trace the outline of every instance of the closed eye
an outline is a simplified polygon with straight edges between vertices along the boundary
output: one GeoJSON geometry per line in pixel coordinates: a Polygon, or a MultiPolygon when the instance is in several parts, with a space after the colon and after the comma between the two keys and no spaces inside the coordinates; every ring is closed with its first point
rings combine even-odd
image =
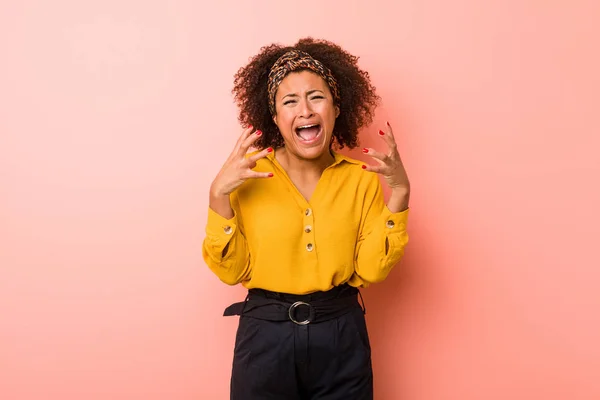
{"type": "MultiPolygon", "coordinates": [[[[296,103],[296,100],[294,99],[289,99],[285,101],[284,100],[283,105],[284,105],[293,104],[291,103],[296,103]]],[[[325,97],[321,95],[317,95],[312,97],[311,96],[311,100],[320,99],[324,99],[325,97]]]]}

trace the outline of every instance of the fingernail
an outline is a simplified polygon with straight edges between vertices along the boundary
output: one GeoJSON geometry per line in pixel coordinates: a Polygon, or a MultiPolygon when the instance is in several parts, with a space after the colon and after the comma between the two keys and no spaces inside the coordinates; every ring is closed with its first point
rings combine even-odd
{"type": "Polygon", "coordinates": [[[379,134],[383,136],[384,135],[386,134],[381,130],[379,130],[379,134]]]}
{"type": "Polygon", "coordinates": [[[262,135],[262,132],[259,130],[258,130],[254,133],[258,136],[262,135]]]}
{"type": "Polygon", "coordinates": [[[370,151],[366,148],[363,148],[362,152],[363,150],[363,153],[367,153],[370,151]]]}
{"type": "Polygon", "coordinates": [[[273,173],[269,173],[268,175],[269,177],[273,177],[273,173]]]}
{"type": "Polygon", "coordinates": [[[390,123],[388,122],[386,122],[387,126],[390,127],[391,127],[390,123]]]}
{"type": "Polygon", "coordinates": [[[268,154],[269,153],[273,152],[273,148],[269,147],[267,150],[268,154]]]}
{"type": "Polygon", "coordinates": [[[253,125],[248,125],[248,129],[253,129],[253,125]]]}
{"type": "Polygon", "coordinates": [[[368,167],[366,165],[362,165],[362,169],[366,169],[368,167]]]}

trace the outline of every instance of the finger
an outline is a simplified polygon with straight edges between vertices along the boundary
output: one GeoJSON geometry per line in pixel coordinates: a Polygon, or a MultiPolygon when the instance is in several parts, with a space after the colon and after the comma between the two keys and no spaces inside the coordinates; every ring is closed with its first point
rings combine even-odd
{"type": "Polygon", "coordinates": [[[374,161],[378,163],[380,166],[389,168],[389,164],[388,163],[383,161],[379,159],[375,159],[374,157],[374,161]]]}
{"type": "Polygon", "coordinates": [[[250,165],[254,165],[256,162],[258,160],[265,157],[269,154],[273,152],[273,148],[269,146],[269,148],[263,150],[250,157],[247,159],[250,165]]]}
{"type": "Polygon", "coordinates": [[[252,144],[262,136],[262,131],[258,130],[253,133],[248,135],[242,142],[238,151],[238,156],[243,157],[248,151],[252,144]]]}
{"type": "Polygon", "coordinates": [[[254,131],[254,126],[250,125],[245,129],[244,129],[242,133],[238,138],[237,140],[233,151],[232,154],[238,154],[240,148],[242,144],[250,134],[254,131]]]}
{"type": "Polygon", "coordinates": [[[251,170],[249,170],[245,175],[244,179],[262,179],[274,177],[272,172],[259,172],[251,170]]]}
{"type": "Polygon", "coordinates": [[[395,136],[393,132],[393,128],[392,128],[390,123],[388,122],[386,122],[387,127],[386,130],[387,131],[388,131],[395,143],[395,136]]]}
{"type": "Polygon", "coordinates": [[[384,164],[389,163],[390,159],[391,158],[387,155],[377,151],[371,148],[364,148],[363,151],[366,154],[372,157],[377,161],[384,164]]]}
{"type": "Polygon", "coordinates": [[[385,132],[381,130],[379,131],[379,135],[384,141],[391,150],[394,151],[397,149],[397,145],[395,141],[391,127],[391,126],[388,125],[385,132]]]}
{"type": "Polygon", "coordinates": [[[362,169],[369,172],[380,173],[382,173],[388,168],[384,165],[375,166],[373,165],[363,164],[362,169]]]}

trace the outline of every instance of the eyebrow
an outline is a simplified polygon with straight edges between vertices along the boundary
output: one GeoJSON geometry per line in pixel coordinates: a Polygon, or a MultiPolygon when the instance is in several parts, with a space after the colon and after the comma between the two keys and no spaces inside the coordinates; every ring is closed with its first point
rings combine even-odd
{"type": "MultiPolygon", "coordinates": [[[[307,95],[310,95],[316,92],[318,92],[325,93],[321,90],[317,89],[312,89],[314,90],[309,90],[307,93],[307,95]]],[[[291,93],[282,97],[282,100],[286,98],[287,97],[299,97],[299,95],[295,93],[291,93]]]]}

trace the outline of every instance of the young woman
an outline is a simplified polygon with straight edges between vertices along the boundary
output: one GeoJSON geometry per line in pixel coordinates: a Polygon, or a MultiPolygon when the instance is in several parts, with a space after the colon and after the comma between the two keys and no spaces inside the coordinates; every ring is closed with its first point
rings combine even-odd
{"type": "Polygon", "coordinates": [[[358,288],[384,280],[402,257],[408,240],[406,228],[410,187],[389,123],[377,133],[387,146],[387,152],[378,152],[369,147],[362,150],[374,159],[367,165],[339,153],[336,149],[357,147],[359,128],[372,122],[373,112],[379,100],[368,74],[357,66],[357,58],[331,42],[306,38],[289,48],[274,44],[266,47],[236,74],[233,93],[240,108],[239,121],[247,126],[211,186],[203,256],[210,269],[227,285],[241,284],[249,290],[246,301],[230,305],[224,315],[240,315],[235,347],[231,385],[231,400],[273,399],[337,399],[352,400],[373,399],[373,390],[370,345],[358,288]],[[388,203],[384,202],[380,175],[392,191],[388,203]],[[259,150],[248,153],[251,146],[259,150]]]}

